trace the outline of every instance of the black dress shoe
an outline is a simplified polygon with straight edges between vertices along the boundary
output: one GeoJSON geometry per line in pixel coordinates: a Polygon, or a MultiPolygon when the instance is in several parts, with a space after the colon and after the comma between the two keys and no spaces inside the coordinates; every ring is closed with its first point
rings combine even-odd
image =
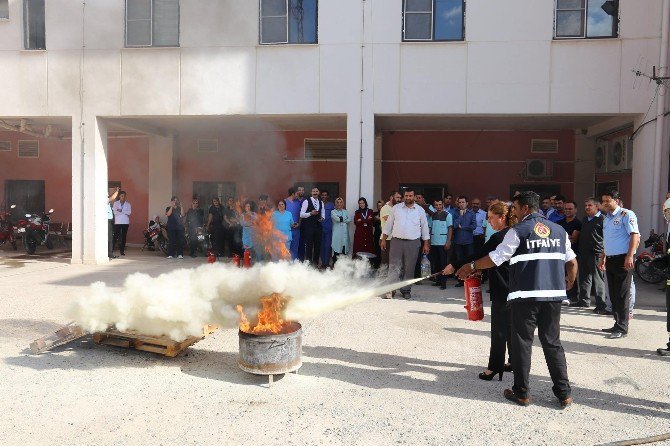
{"type": "Polygon", "coordinates": [[[609,328],[605,328],[601,329],[601,332],[610,333],[614,333],[612,332],[618,331],[613,327],[609,328]]]}
{"type": "Polygon", "coordinates": [[[434,286],[441,286],[440,283],[436,282],[435,282],[431,285],[434,286]]]}
{"type": "Polygon", "coordinates": [[[619,339],[627,336],[627,333],[626,333],[619,331],[614,331],[608,336],[606,337],[609,339],[619,339]]]}
{"type": "Polygon", "coordinates": [[[511,372],[509,373],[513,372],[512,365],[510,364],[505,364],[504,367],[504,371],[507,372],[511,372]]]}
{"type": "Polygon", "coordinates": [[[442,290],[445,290],[446,289],[446,285],[441,285],[438,287],[442,290]]]}
{"type": "Polygon", "coordinates": [[[668,357],[670,357],[670,348],[660,348],[658,349],[657,350],[657,354],[661,356],[668,357]]]}
{"type": "Polygon", "coordinates": [[[454,285],[456,286],[454,287],[462,287],[464,286],[463,282],[460,282],[460,281],[454,285]]]}
{"type": "Polygon", "coordinates": [[[402,295],[403,298],[407,300],[411,299],[411,293],[409,292],[403,292],[402,295]]]}
{"type": "Polygon", "coordinates": [[[516,403],[517,404],[524,407],[529,405],[530,403],[530,398],[522,398],[518,396],[510,389],[505,389],[503,394],[505,398],[516,403]]]}

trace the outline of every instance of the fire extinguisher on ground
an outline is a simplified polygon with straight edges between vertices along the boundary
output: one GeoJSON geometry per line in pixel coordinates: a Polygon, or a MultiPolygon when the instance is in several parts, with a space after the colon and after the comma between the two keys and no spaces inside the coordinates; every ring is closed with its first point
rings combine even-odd
{"type": "Polygon", "coordinates": [[[217,259],[217,258],[213,251],[211,249],[208,253],[208,263],[216,263],[217,259]]]}
{"type": "Polygon", "coordinates": [[[484,316],[482,292],[481,289],[481,282],[479,278],[471,277],[466,279],[464,285],[466,305],[465,307],[467,312],[468,320],[475,321],[482,320],[484,316]]]}
{"type": "Polygon", "coordinates": [[[243,263],[245,268],[250,268],[251,266],[251,253],[250,249],[246,248],[244,252],[244,256],[243,263]]]}

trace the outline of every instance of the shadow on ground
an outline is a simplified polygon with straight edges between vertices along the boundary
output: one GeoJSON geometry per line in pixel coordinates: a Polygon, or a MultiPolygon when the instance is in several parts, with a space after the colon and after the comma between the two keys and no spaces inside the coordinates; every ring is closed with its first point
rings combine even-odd
{"type": "MultiPolygon", "coordinates": [[[[372,389],[395,389],[489,402],[507,403],[502,397],[502,389],[511,386],[512,376],[505,375],[505,383],[483,382],[477,379],[480,367],[456,363],[427,360],[379,353],[363,352],[338,347],[304,346],[304,363],[298,374],[342,382],[372,389]]],[[[268,377],[248,374],[237,368],[237,352],[223,352],[192,348],[178,358],[168,358],[144,352],[95,345],[88,337],[45,354],[36,356],[26,354],[4,360],[8,365],[43,371],[54,369],[91,371],[100,368],[141,368],[178,366],[183,373],[200,378],[217,380],[239,385],[265,385],[268,377]]],[[[581,405],[596,409],[634,415],[670,418],[670,403],[640,398],[634,398],[586,388],[572,388],[577,406],[581,405]]],[[[550,392],[551,384],[546,378],[531,375],[531,385],[534,404],[542,407],[557,408],[559,404],[550,392]]],[[[324,383],[325,387],[337,386],[337,383],[324,383]]]]}

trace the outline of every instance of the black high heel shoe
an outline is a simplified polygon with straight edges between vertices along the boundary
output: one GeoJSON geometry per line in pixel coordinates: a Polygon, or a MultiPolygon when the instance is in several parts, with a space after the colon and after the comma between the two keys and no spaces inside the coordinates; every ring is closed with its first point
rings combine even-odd
{"type": "Polygon", "coordinates": [[[485,372],[482,372],[478,375],[480,379],[487,381],[492,381],[493,377],[494,378],[497,374],[499,378],[499,381],[502,381],[503,371],[499,371],[501,372],[494,372],[490,374],[486,374],[485,372]]]}

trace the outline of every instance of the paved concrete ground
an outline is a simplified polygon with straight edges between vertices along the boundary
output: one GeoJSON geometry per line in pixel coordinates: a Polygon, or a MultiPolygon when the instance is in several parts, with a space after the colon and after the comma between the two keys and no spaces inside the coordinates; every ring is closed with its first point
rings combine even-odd
{"type": "Polygon", "coordinates": [[[219,444],[289,445],[456,444],[597,444],[670,432],[670,360],[655,355],[654,350],[667,342],[662,295],[657,286],[640,285],[637,309],[627,339],[607,341],[598,330],[612,325],[608,317],[581,310],[565,308],[562,334],[576,404],[564,412],[557,409],[542,352],[536,339],[531,379],[533,405],[522,409],[502,398],[502,389],[511,386],[512,374],[506,374],[501,382],[483,382],[476,377],[486,363],[489,344],[489,318],[474,323],[465,320],[461,289],[451,287],[445,292],[424,284],[415,287],[412,300],[371,300],[305,323],[303,366],[297,375],[285,375],[268,390],[265,379],[241,372],[237,367],[237,331],[222,330],[191,347],[184,356],[171,359],[148,353],[96,345],[88,338],[39,356],[29,355],[28,343],[68,322],[63,312],[70,301],[98,279],[119,287],[126,275],[137,270],[155,275],[173,268],[197,266],[205,259],[166,260],[155,254],[129,250],[130,255],[103,267],[70,265],[66,254],[31,257],[11,252],[0,252],[0,374],[3,394],[0,403],[2,444],[154,445],[219,444]]]}

